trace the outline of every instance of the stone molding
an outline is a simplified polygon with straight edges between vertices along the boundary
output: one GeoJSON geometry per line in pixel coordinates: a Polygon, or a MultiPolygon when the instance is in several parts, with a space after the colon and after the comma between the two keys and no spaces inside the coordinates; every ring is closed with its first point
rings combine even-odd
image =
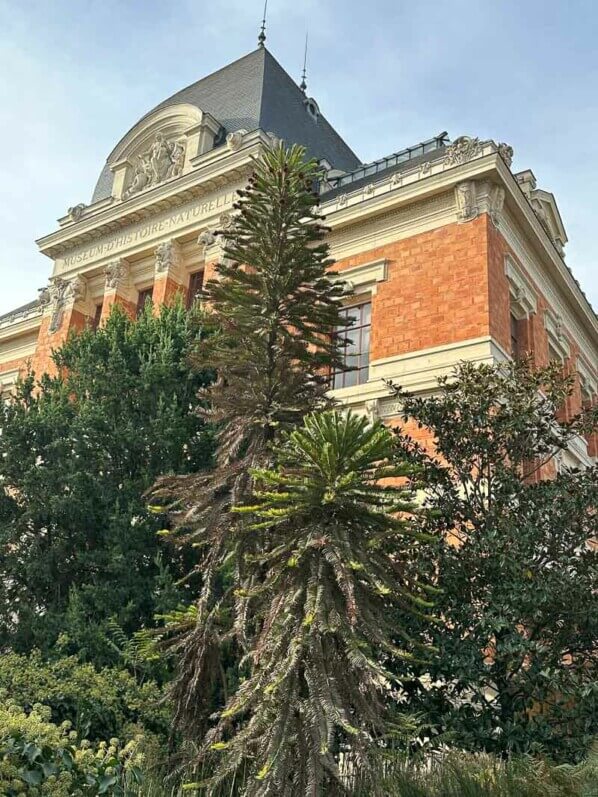
{"type": "Polygon", "coordinates": [[[511,357],[490,335],[460,342],[420,350],[377,360],[370,362],[369,380],[364,384],[330,391],[330,395],[343,406],[350,407],[353,411],[371,414],[375,406],[378,418],[392,418],[400,415],[400,405],[389,393],[384,380],[390,380],[410,390],[424,392],[436,389],[438,377],[447,376],[460,361],[465,360],[477,363],[494,363],[508,361],[511,357]]]}
{"type": "Polygon", "coordinates": [[[580,356],[577,359],[576,367],[579,377],[582,390],[582,393],[585,393],[587,398],[590,399],[594,398],[598,393],[598,375],[591,370],[584,357],[580,356]]]}
{"type": "Polygon", "coordinates": [[[587,361],[592,362],[596,360],[596,349],[588,335],[587,330],[582,327],[560,295],[549,272],[538,263],[536,257],[520,234],[519,230],[513,223],[509,214],[504,214],[501,232],[506,242],[524,268],[530,279],[537,288],[539,292],[562,319],[565,326],[575,338],[576,342],[580,347],[587,361]]]}
{"type": "Polygon", "coordinates": [[[517,319],[521,320],[529,318],[530,315],[537,312],[537,299],[536,294],[531,284],[523,272],[510,255],[506,255],[504,263],[504,271],[509,283],[509,287],[511,303],[511,310],[517,319]]]}
{"type": "Polygon", "coordinates": [[[563,320],[559,314],[547,307],[544,312],[544,324],[548,337],[549,343],[559,356],[564,360],[570,356],[570,345],[564,330],[563,320]]]}
{"type": "Polygon", "coordinates": [[[382,282],[387,280],[388,261],[385,259],[380,259],[374,261],[345,268],[335,272],[333,277],[337,280],[346,282],[349,288],[357,295],[365,293],[369,293],[374,296],[377,291],[377,283],[382,282]]]}

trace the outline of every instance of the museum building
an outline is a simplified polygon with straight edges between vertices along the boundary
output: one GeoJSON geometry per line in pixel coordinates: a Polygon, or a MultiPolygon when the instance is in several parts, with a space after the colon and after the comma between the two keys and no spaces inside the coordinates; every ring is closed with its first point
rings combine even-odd
{"type": "MultiPolygon", "coordinates": [[[[321,205],[330,232],[328,239],[335,267],[352,286],[353,297],[344,311],[356,320],[345,356],[354,370],[334,374],[332,387],[337,400],[352,408],[392,422],[401,409],[384,384],[388,378],[414,391],[428,391],[461,360],[492,363],[529,353],[538,366],[556,358],[574,378],[574,391],[562,413],[568,418],[598,399],[598,318],[565,261],[566,234],[553,194],[538,187],[532,171],[511,172],[513,150],[509,145],[462,135],[452,141],[444,133],[364,165],[322,114],[316,101],[290,77],[264,46],[169,97],[137,122],[114,147],[102,169],[90,203],[75,205],[58,222],[58,228],[36,243],[52,262],[51,277],[34,301],[0,318],[0,385],[8,393],[18,376],[30,367],[38,374],[52,368],[50,356],[72,329],[101,324],[115,302],[134,315],[150,296],[158,306],[182,292],[190,303],[223,254],[217,231],[229,225],[236,191],[247,183],[253,160],[273,140],[302,144],[327,173],[320,185],[321,205]]],[[[564,464],[588,466],[598,455],[597,438],[579,439],[565,455],[564,464]]]]}

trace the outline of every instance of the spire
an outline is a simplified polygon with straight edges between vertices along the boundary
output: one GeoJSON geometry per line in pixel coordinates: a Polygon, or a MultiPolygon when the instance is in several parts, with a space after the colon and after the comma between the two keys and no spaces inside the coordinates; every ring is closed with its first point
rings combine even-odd
{"type": "Polygon", "coordinates": [[[307,89],[306,72],[307,61],[308,41],[308,32],[306,32],[304,58],[302,77],[301,81],[300,86],[301,91],[305,94],[307,89]]]}
{"type": "Polygon", "coordinates": [[[266,36],[266,24],[267,8],[267,4],[268,0],[265,0],[263,16],[261,28],[260,32],[258,36],[258,47],[262,48],[265,46],[266,36]]]}

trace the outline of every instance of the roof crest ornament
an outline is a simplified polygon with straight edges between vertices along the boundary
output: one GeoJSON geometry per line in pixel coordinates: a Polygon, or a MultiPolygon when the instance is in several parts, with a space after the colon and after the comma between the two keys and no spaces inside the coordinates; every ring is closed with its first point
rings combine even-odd
{"type": "Polygon", "coordinates": [[[265,47],[266,35],[266,28],[267,6],[268,0],[265,0],[263,16],[261,28],[260,32],[258,36],[258,47],[263,48],[265,47]]]}

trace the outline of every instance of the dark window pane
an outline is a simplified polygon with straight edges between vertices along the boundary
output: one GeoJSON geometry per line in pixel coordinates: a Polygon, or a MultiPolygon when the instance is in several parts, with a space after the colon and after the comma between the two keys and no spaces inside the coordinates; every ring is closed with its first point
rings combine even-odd
{"type": "Polygon", "coordinates": [[[151,300],[153,292],[153,286],[150,287],[138,292],[137,315],[138,315],[142,312],[148,300],[151,300]]]}
{"type": "Polygon", "coordinates": [[[187,299],[187,307],[189,310],[197,298],[198,293],[201,291],[203,285],[204,271],[202,270],[192,273],[190,277],[187,299]]]}

